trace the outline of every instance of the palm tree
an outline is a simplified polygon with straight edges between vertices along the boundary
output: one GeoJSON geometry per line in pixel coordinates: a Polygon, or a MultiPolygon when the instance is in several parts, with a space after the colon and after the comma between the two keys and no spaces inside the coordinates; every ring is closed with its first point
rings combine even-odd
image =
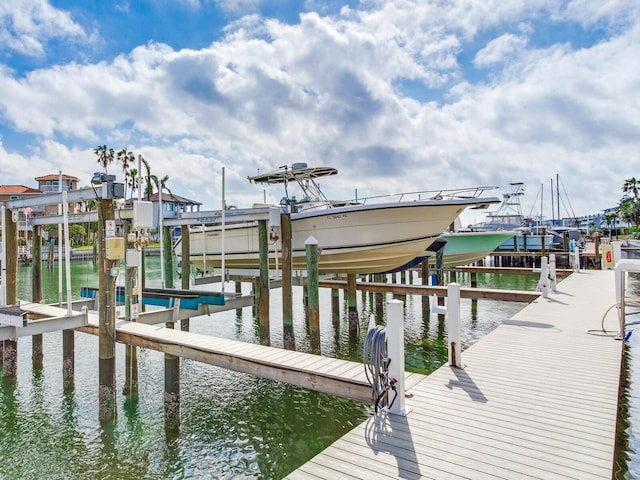
{"type": "Polygon", "coordinates": [[[130,175],[130,167],[135,161],[135,157],[134,153],[129,151],[125,148],[124,148],[118,152],[116,158],[121,164],[125,179],[125,193],[124,197],[127,198],[126,193],[126,189],[129,184],[127,180],[130,175]]]}
{"type": "Polygon", "coordinates": [[[94,153],[98,156],[97,162],[101,165],[103,169],[105,174],[108,173],[108,166],[113,162],[115,157],[115,153],[113,149],[109,148],[105,145],[101,145],[94,148],[94,153]]]}
{"type": "Polygon", "coordinates": [[[640,192],[640,181],[634,177],[625,180],[622,189],[625,195],[622,198],[618,209],[620,213],[620,217],[623,221],[634,224],[636,233],[640,224],[640,201],[638,197],[640,192]]]}
{"type": "Polygon", "coordinates": [[[138,183],[138,172],[137,168],[131,168],[125,174],[125,187],[129,187],[131,190],[131,195],[133,198],[133,193],[140,187],[138,183]]]}
{"type": "Polygon", "coordinates": [[[634,199],[638,200],[640,189],[640,181],[634,177],[625,180],[622,189],[623,193],[627,194],[631,193],[634,199]]]}

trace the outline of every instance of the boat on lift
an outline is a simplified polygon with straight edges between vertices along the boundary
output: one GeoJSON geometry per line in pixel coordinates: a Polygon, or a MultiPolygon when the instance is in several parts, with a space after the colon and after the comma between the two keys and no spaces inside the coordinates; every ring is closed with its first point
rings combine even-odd
{"type": "MultiPolygon", "coordinates": [[[[248,177],[253,184],[284,185],[285,195],[279,203],[283,212],[290,212],[292,235],[292,262],[294,270],[306,270],[306,252],[305,243],[311,236],[318,242],[319,252],[318,260],[320,273],[352,273],[365,274],[389,271],[405,264],[423,253],[442,232],[467,208],[484,208],[500,201],[495,197],[482,197],[483,192],[497,187],[477,187],[465,189],[402,193],[350,200],[329,200],[320,188],[316,179],[337,175],[337,169],[330,167],[310,167],[305,163],[296,163],[271,172],[248,177]],[[299,196],[288,196],[292,186],[300,189],[299,196]]],[[[225,269],[254,269],[259,267],[259,240],[257,220],[227,224],[192,228],[189,233],[190,263],[200,271],[211,271],[222,266],[223,254],[225,269]]],[[[280,225],[272,224],[269,228],[269,266],[275,268],[283,263],[280,225]]],[[[181,239],[174,246],[175,255],[181,256],[181,239]]]]}

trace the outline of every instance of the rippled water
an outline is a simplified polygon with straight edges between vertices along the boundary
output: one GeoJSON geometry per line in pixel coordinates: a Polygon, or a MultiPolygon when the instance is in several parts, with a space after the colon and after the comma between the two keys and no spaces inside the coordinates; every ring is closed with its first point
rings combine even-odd
{"type": "MultiPolygon", "coordinates": [[[[139,349],[139,401],[132,405],[119,395],[117,419],[109,423],[98,422],[98,337],[79,333],[75,334],[76,362],[74,391],[63,391],[61,379],[61,333],[51,333],[44,336],[45,364],[42,372],[33,372],[31,365],[31,339],[22,337],[18,342],[19,355],[18,378],[14,384],[3,381],[0,403],[0,479],[85,479],[280,478],[299,466],[369,416],[367,405],[187,360],[181,360],[181,431],[169,436],[164,431],[164,355],[151,350],[139,349]]],[[[445,325],[422,314],[422,298],[408,295],[405,300],[406,365],[408,370],[427,374],[446,362],[445,325]]],[[[370,314],[375,313],[374,296],[366,292],[358,295],[361,335],[357,343],[349,342],[346,308],[342,303],[339,325],[333,326],[330,291],[322,288],[320,295],[321,346],[323,355],[361,360],[362,342],[370,314]]],[[[461,303],[463,347],[467,347],[523,308],[523,304],[482,300],[474,303],[463,299],[461,303]]],[[[194,332],[258,343],[259,328],[250,308],[245,308],[239,316],[233,311],[191,319],[190,329],[194,332]]],[[[536,282],[535,276],[478,275],[478,286],[534,290],[536,282]]],[[[294,330],[298,350],[308,350],[309,341],[305,326],[301,289],[294,286],[294,330]]],[[[94,266],[89,262],[73,262],[73,292],[79,292],[80,286],[97,286],[94,266]]],[[[58,299],[57,274],[56,269],[44,271],[45,301],[52,302],[58,299]]],[[[30,299],[30,267],[20,267],[19,297],[30,299]]],[[[124,381],[124,347],[117,344],[117,384],[120,389],[124,381]]],[[[282,327],[277,320],[271,320],[271,345],[282,348],[282,327]]],[[[271,298],[271,319],[279,319],[282,310],[279,290],[273,290],[271,298]]],[[[157,259],[150,257],[148,269],[151,287],[158,274],[157,259]]],[[[628,443],[635,448],[639,437],[631,430],[628,443]]],[[[467,285],[470,279],[462,275],[456,280],[467,285]]]]}

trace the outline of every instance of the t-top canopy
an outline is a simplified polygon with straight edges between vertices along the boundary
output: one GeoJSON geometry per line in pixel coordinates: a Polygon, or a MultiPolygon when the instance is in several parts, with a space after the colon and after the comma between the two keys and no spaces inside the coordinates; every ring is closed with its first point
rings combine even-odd
{"type": "Polygon", "coordinates": [[[295,163],[290,167],[286,166],[274,171],[264,174],[248,177],[249,181],[253,183],[259,183],[276,184],[288,182],[294,180],[298,181],[306,179],[313,179],[326,176],[336,175],[338,170],[331,167],[308,167],[306,163],[295,163]]]}

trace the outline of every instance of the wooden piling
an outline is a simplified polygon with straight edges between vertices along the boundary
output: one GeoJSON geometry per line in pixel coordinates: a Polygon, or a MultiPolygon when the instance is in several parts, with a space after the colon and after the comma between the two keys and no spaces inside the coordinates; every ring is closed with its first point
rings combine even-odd
{"type": "Polygon", "coordinates": [[[99,262],[99,386],[98,394],[99,414],[100,421],[114,419],[116,414],[115,348],[115,288],[116,278],[112,273],[115,264],[114,260],[106,258],[105,250],[106,220],[114,220],[114,208],[112,199],[101,199],[98,211],[98,225],[100,230],[98,250],[99,262]]]}
{"type": "Polygon", "coordinates": [[[63,355],[62,376],[63,390],[69,390],[74,388],[75,370],[75,333],[73,329],[67,329],[62,331],[63,355]]]}
{"type": "MultiPolygon", "coordinates": [[[[35,303],[40,303],[43,301],[42,280],[42,226],[38,225],[33,227],[32,250],[32,301],[35,303]]],[[[43,368],[43,334],[37,334],[32,336],[32,367],[34,372],[40,372],[43,368]]]]}
{"type": "Polygon", "coordinates": [[[164,246],[163,251],[163,259],[160,260],[164,262],[164,273],[165,277],[164,282],[164,288],[173,288],[174,286],[173,251],[171,247],[172,243],[172,234],[171,236],[172,227],[168,226],[164,226],[162,234],[163,234],[163,242],[164,246]]]}
{"type": "Polygon", "coordinates": [[[259,263],[260,267],[259,288],[259,306],[258,311],[259,319],[260,341],[262,345],[270,345],[269,308],[269,275],[268,252],[267,220],[258,220],[259,246],[259,263]]]}
{"type": "Polygon", "coordinates": [[[293,311],[292,298],[293,294],[292,281],[292,238],[291,219],[289,213],[282,213],[280,219],[281,224],[282,266],[282,297],[283,319],[283,340],[285,349],[295,350],[295,340],[293,326],[293,311]]]}
{"type": "MultiPolygon", "coordinates": [[[[13,221],[11,210],[5,208],[5,214],[2,220],[5,227],[6,239],[2,239],[6,244],[6,296],[6,301],[8,306],[14,305],[17,301],[18,244],[18,234],[17,223],[13,221]]],[[[17,365],[18,361],[17,340],[5,340],[3,350],[3,379],[11,381],[15,381],[17,377],[17,365]]]]}
{"type": "Polygon", "coordinates": [[[310,353],[320,354],[320,337],[319,314],[319,285],[318,256],[318,244],[316,238],[310,237],[305,241],[307,274],[307,281],[309,301],[308,307],[310,348],[310,353]]]}
{"type": "Polygon", "coordinates": [[[356,274],[350,273],[347,276],[347,291],[346,291],[348,311],[349,327],[349,337],[351,341],[357,339],[359,325],[357,308],[356,291],[356,274]]]}
{"type": "MultiPolygon", "coordinates": [[[[131,344],[125,344],[125,379],[122,393],[131,400],[137,400],[139,391],[138,376],[137,347],[131,344]]],[[[132,302],[137,303],[137,296],[132,299],[134,277],[137,271],[137,265],[132,266],[125,263],[125,319],[128,321],[137,321],[137,318],[132,318],[132,302]]],[[[127,249],[133,249],[134,245],[128,242],[128,235],[130,232],[130,221],[123,221],[123,231],[127,249]]]]}
{"type": "Polygon", "coordinates": [[[339,289],[335,288],[331,288],[331,305],[332,319],[332,323],[334,327],[338,328],[340,324],[340,308],[339,293],[339,289]]]}
{"type": "MultiPolygon", "coordinates": [[[[165,392],[164,397],[165,419],[165,430],[173,432],[180,430],[180,357],[171,354],[165,353],[165,392]]],[[[165,288],[174,288],[173,271],[173,262],[171,230],[171,226],[163,226],[163,242],[166,247],[163,250],[164,274],[165,272],[164,285],[165,288]]],[[[174,322],[166,322],[166,328],[175,329],[174,322]]],[[[223,274],[223,280],[224,282],[224,271],[223,274]]]]}
{"type": "MultiPolygon", "coordinates": [[[[164,399],[165,421],[165,430],[173,432],[180,430],[180,357],[165,353],[165,388],[164,399]]],[[[169,322],[165,325],[168,328],[174,329],[174,322],[169,322]]]]}
{"type": "MultiPolygon", "coordinates": [[[[424,286],[428,285],[429,277],[429,268],[428,261],[429,263],[428,257],[421,262],[421,284],[424,286]]],[[[423,317],[430,311],[429,296],[425,295],[421,297],[422,303],[422,309],[423,317]]]]}

